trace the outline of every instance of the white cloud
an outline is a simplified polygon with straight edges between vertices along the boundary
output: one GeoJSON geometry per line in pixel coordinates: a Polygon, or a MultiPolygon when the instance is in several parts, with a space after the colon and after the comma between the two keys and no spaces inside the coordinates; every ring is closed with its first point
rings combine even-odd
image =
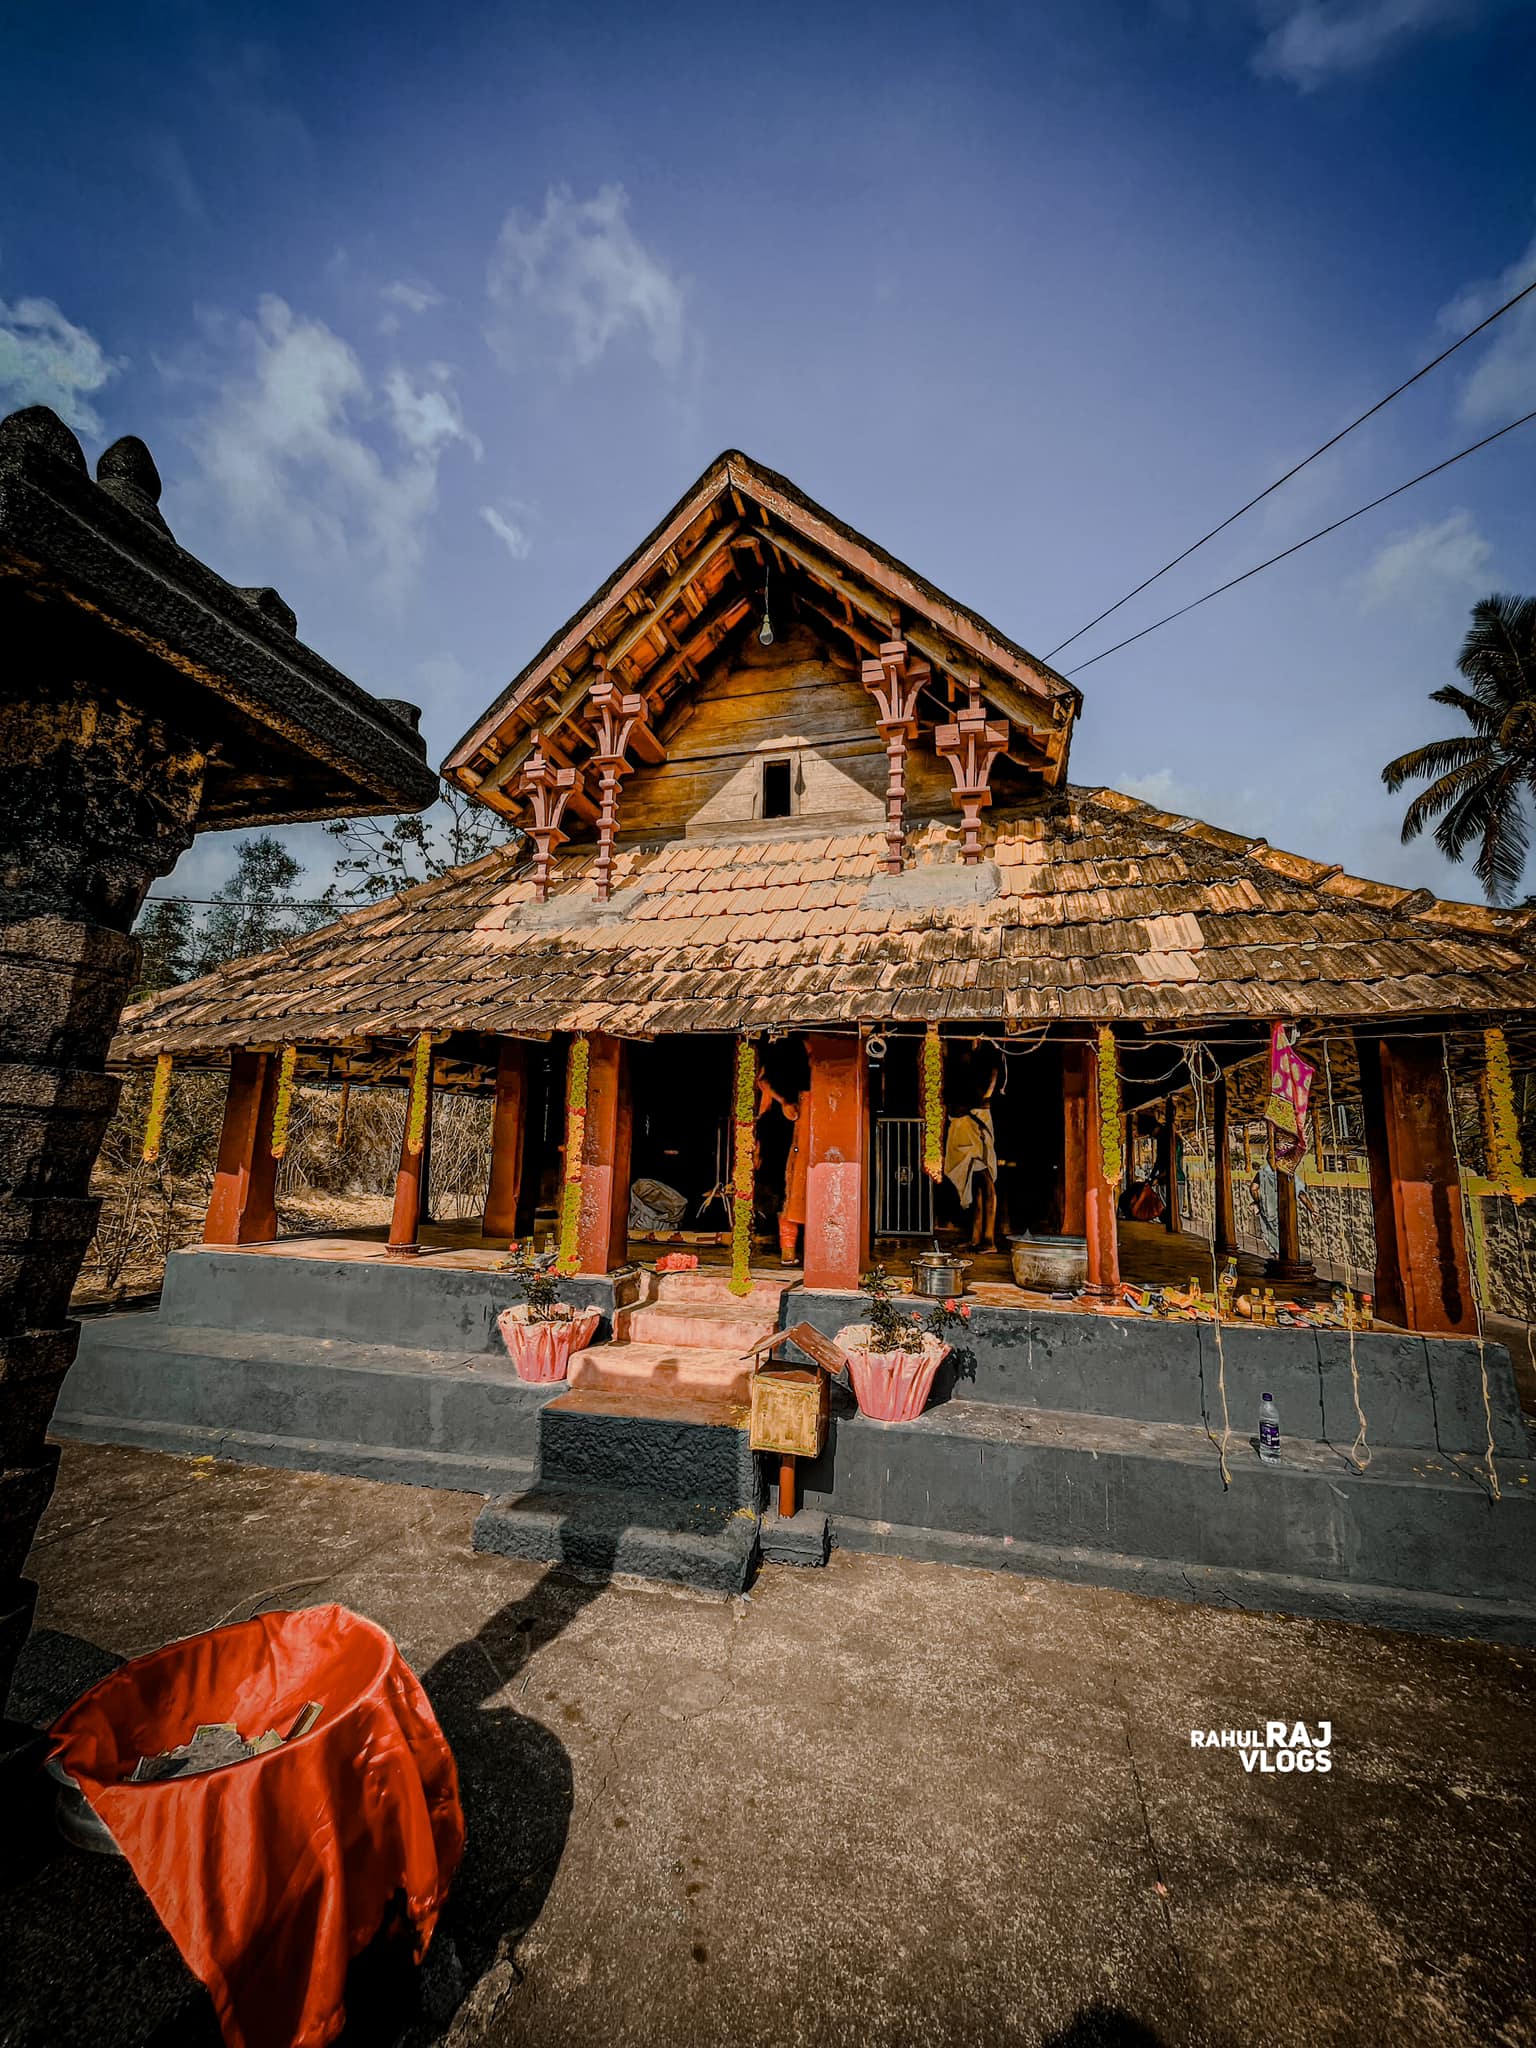
{"type": "Polygon", "coordinates": [[[622,185],[604,185],[593,198],[578,200],[567,185],[550,188],[541,218],[535,220],[514,209],[504,221],[488,271],[487,287],[495,312],[487,339],[507,367],[517,367],[538,349],[537,330],[554,328],[560,337],[556,357],[566,369],[593,367],[617,338],[637,334],[660,367],[674,370],[682,358],[685,334],[685,288],[664,261],[640,242],[628,222],[629,198],[622,185]]]}
{"type": "Polygon", "coordinates": [[[379,295],[387,310],[378,322],[378,331],[384,335],[393,335],[401,329],[403,315],[418,316],[445,303],[444,295],[431,285],[407,280],[395,280],[381,288],[379,295]]]}
{"type": "Polygon", "coordinates": [[[9,303],[0,299],[0,411],[36,404],[48,405],[76,431],[100,433],[102,421],[89,401],[123,365],[107,355],[98,341],[85,329],[71,322],[53,301],[43,298],[25,298],[9,303]]]}
{"type": "Polygon", "coordinates": [[[188,432],[206,481],[242,527],[281,534],[294,551],[359,560],[373,568],[382,584],[398,591],[420,562],[424,524],[436,504],[439,466],[446,448],[460,440],[478,453],[478,444],[465,427],[444,365],[431,365],[420,387],[404,370],[392,370],[376,395],[354,349],[321,321],[298,316],[280,297],[264,296],[255,321],[212,323],[212,337],[236,358],[188,432]]]}
{"type": "Polygon", "coordinates": [[[1452,597],[1462,597],[1482,587],[1493,551],[1491,543],[1477,531],[1470,512],[1461,509],[1439,523],[1422,525],[1392,539],[1377,552],[1361,579],[1361,608],[1367,612],[1406,602],[1416,608],[1452,597]]]}
{"type": "Polygon", "coordinates": [[[427,366],[427,383],[418,390],[405,370],[395,367],[384,378],[383,390],[391,421],[403,444],[421,453],[434,453],[457,439],[470,447],[477,460],[483,451],[479,440],[465,428],[457,395],[452,388],[452,369],[447,365],[436,363],[427,366]]]}
{"type": "Polygon", "coordinates": [[[513,559],[519,561],[526,559],[532,548],[531,538],[524,525],[490,505],[481,505],[479,514],[493,532],[503,541],[513,559]]]}
{"type": "MultiPolygon", "coordinates": [[[[1536,293],[1499,319],[1486,340],[1469,344],[1469,353],[1476,351],[1476,366],[1463,382],[1457,408],[1462,418],[1473,424],[1496,424],[1536,407],[1536,293]]],[[[1440,312],[1440,326],[1451,336],[1465,334],[1536,277],[1536,244],[1536,239],[1500,277],[1467,287],[1440,312]]]]}
{"type": "Polygon", "coordinates": [[[1342,75],[1362,72],[1405,44],[1435,32],[1472,28],[1487,12],[1486,0],[1298,0],[1278,0],[1278,4],[1260,4],[1260,15],[1274,24],[1252,60],[1258,75],[1279,78],[1306,92],[1342,75]]]}
{"type": "Polygon", "coordinates": [[[180,141],[172,133],[160,131],[149,134],[143,140],[143,155],[149,171],[166,189],[186,218],[202,223],[208,220],[208,209],[180,141]]]}

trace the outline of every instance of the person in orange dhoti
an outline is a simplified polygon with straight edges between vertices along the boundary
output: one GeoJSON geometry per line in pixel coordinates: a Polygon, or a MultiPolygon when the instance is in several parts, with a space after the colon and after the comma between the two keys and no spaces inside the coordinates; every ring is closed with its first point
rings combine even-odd
{"type": "Polygon", "coordinates": [[[793,1097],[781,1093],[764,1077],[759,1077],[758,1117],[759,1121],[777,1103],[792,1128],[792,1138],[785,1171],[785,1194],[778,1224],[782,1266],[798,1266],[799,1236],[806,1219],[809,1148],[808,1135],[810,1097],[808,1089],[793,1097]]]}

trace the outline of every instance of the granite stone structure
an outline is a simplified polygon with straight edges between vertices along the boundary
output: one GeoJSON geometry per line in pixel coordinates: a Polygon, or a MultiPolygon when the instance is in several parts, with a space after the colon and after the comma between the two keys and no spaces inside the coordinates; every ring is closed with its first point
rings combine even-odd
{"type": "Polygon", "coordinates": [[[0,1704],[28,1625],[35,1591],[20,1575],[58,1460],[44,1436],[79,1333],[67,1317],[71,1290],[96,1222],[89,1175],[121,1084],[103,1066],[138,960],[131,929],[152,882],[167,872],[198,830],[422,808],[436,793],[412,706],[372,698],[295,639],[295,617],[274,590],[235,588],[177,545],[159,509],[160,479],[145,444],[126,436],[103,453],[93,482],[77,439],[49,409],[34,406],[0,421],[0,624],[5,652],[0,693],[0,990],[0,1704]]]}

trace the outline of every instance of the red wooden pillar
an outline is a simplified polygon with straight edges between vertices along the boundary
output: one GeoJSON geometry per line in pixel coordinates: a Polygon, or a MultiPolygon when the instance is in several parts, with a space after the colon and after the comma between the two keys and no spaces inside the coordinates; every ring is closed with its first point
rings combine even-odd
{"type": "Polygon", "coordinates": [[[1422,1332],[1474,1334],[1477,1323],[1441,1038],[1373,1038],[1361,1034],[1358,1044],[1377,1248],[1376,1313],[1381,1318],[1422,1332]]]}
{"type": "Polygon", "coordinates": [[[522,1180],[529,1091],[527,1044],[513,1039],[502,1039],[499,1045],[495,1103],[492,1128],[490,1170],[482,1224],[483,1236],[517,1236],[517,1212],[522,1180]]]}
{"type": "Polygon", "coordinates": [[[430,1159],[430,1138],[433,1103],[432,1068],[428,1063],[421,1144],[413,1149],[411,1140],[410,1089],[407,1089],[405,1123],[400,1154],[390,1232],[386,1248],[387,1256],[394,1258],[416,1257],[420,1254],[419,1232],[424,1206],[423,1198],[430,1159]]]}
{"type": "Polygon", "coordinates": [[[274,1193],[277,1163],[270,1148],[277,1087],[279,1060],[267,1054],[235,1051],[231,1059],[231,1072],[213,1186],[205,1223],[204,1243],[227,1245],[270,1242],[278,1235],[274,1193]]]}
{"type": "Polygon", "coordinates": [[[1096,1044],[1090,1043],[1084,1046],[1087,1070],[1084,1204],[1087,1245],[1087,1292],[1102,1298],[1118,1298],[1120,1284],[1115,1206],[1118,1192],[1104,1175],[1099,1088],[1099,1064],[1096,1044]]]}
{"type": "Polygon", "coordinates": [[[811,1035],[805,1040],[810,1064],[809,1154],[802,1282],[806,1287],[857,1291],[868,1262],[869,1210],[867,1162],[868,1104],[867,1070],[862,1043],[855,1036],[811,1035]]]}
{"type": "Polygon", "coordinates": [[[1175,1098],[1171,1096],[1166,1100],[1159,1136],[1159,1173],[1163,1177],[1166,1200],[1164,1222],[1166,1231],[1174,1235],[1182,1232],[1178,1179],[1177,1131],[1175,1098]]]}
{"type": "Polygon", "coordinates": [[[1071,1040],[1062,1047],[1063,1111],[1063,1165],[1061,1235],[1084,1236],[1086,1229],[1086,1190],[1088,1127],[1088,1079],[1085,1043],[1071,1040]]]}
{"type": "Polygon", "coordinates": [[[1235,1256],[1239,1250],[1236,1234],[1230,1151],[1230,1110],[1228,1081],[1223,1073],[1214,1084],[1213,1152],[1214,1251],[1221,1257],[1235,1256]]]}
{"type": "Polygon", "coordinates": [[[626,1051],[622,1040],[597,1033],[590,1038],[577,1252],[579,1273],[604,1274],[626,1263],[632,1139],[632,1115],[626,1051]]]}

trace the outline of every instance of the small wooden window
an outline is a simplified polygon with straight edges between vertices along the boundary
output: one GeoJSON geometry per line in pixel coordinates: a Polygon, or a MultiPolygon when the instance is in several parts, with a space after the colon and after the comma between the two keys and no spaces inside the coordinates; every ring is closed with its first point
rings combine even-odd
{"type": "Polygon", "coordinates": [[[763,765],[762,804],[761,814],[764,819],[788,818],[793,815],[793,762],[787,759],[765,761],[763,765]]]}

